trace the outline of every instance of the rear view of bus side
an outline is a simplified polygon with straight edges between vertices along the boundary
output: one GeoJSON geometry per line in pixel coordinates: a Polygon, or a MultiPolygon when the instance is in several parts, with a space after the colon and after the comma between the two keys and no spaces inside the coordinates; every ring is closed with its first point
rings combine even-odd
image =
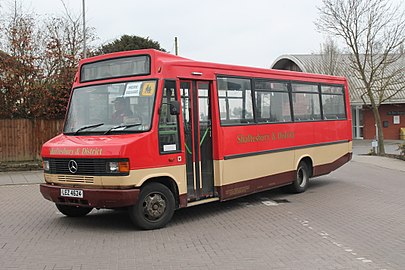
{"type": "Polygon", "coordinates": [[[139,50],[93,57],[82,61],[73,86],[63,133],[44,144],[42,151],[45,181],[40,188],[44,197],[53,202],[62,213],[68,216],[84,216],[94,208],[128,208],[129,215],[134,224],[143,229],[154,229],[163,227],[169,222],[175,209],[215,201],[223,201],[278,187],[285,186],[293,192],[303,192],[308,188],[309,178],[330,173],[351,159],[352,151],[351,117],[347,84],[345,78],[321,75],[198,62],[154,50],[139,50]]]}

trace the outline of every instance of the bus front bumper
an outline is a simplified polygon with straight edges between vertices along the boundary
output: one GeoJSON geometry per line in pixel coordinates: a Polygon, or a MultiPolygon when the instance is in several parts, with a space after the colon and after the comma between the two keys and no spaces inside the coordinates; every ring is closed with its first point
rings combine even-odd
{"type": "Polygon", "coordinates": [[[140,189],[128,189],[124,190],[112,189],[100,189],[78,188],[65,187],[57,186],[46,184],[40,184],[40,191],[44,198],[58,204],[74,205],[79,206],[98,208],[117,208],[129,206],[134,205],[138,200],[140,189]],[[74,190],[78,190],[81,194],[80,198],[76,197],[62,196],[62,189],[74,190]]]}

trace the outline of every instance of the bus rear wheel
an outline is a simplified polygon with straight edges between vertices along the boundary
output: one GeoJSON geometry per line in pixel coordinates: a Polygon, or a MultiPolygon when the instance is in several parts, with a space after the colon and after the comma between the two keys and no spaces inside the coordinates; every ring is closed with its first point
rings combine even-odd
{"type": "Polygon", "coordinates": [[[63,214],[69,217],[81,217],[86,215],[91,212],[93,208],[89,207],[72,206],[70,205],[56,204],[57,209],[63,214]]]}
{"type": "Polygon", "coordinates": [[[160,183],[150,183],[141,189],[141,190],[138,202],[136,204],[129,208],[129,215],[133,223],[138,227],[142,229],[148,230],[161,228],[165,226],[171,219],[173,215],[175,208],[175,201],[172,191],[164,185],[160,183]]]}
{"type": "Polygon", "coordinates": [[[290,192],[297,193],[301,193],[305,191],[308,187],[310,175],[310,171],[308,166],[306,162],[302,161],[301,161],[298,166],[296,171],[296,175],[295,179],[291,185],[289,187],[290,192]]]}

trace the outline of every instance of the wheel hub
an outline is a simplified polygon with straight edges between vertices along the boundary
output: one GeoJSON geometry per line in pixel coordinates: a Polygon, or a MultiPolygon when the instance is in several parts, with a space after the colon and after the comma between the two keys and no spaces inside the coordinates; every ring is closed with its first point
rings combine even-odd
{"type": "Polygon", "coordinates": [[[155,220],[160,218],[164,213],[166,208],[166,202],[162,196],[161,194],[150,194],[150,195],[146,197],[144,201],[143,206],[145,217],[146,217],[151,220],[155,220]]]}

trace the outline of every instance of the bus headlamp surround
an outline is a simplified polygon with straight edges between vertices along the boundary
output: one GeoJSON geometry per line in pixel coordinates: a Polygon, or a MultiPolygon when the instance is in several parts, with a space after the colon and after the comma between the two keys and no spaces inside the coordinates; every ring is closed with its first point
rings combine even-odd
{"type": "Polygon", "coordinates": [[[129,173],[129,161],[111,161],[107,163],[107,172],[110,173],[129,173]]]}
{"type": "Polygon", "coordinates": [[[47,172],[48,171],[50,170],[50,164],[49,160],[43,160],[43,170],[47,172]]]}

